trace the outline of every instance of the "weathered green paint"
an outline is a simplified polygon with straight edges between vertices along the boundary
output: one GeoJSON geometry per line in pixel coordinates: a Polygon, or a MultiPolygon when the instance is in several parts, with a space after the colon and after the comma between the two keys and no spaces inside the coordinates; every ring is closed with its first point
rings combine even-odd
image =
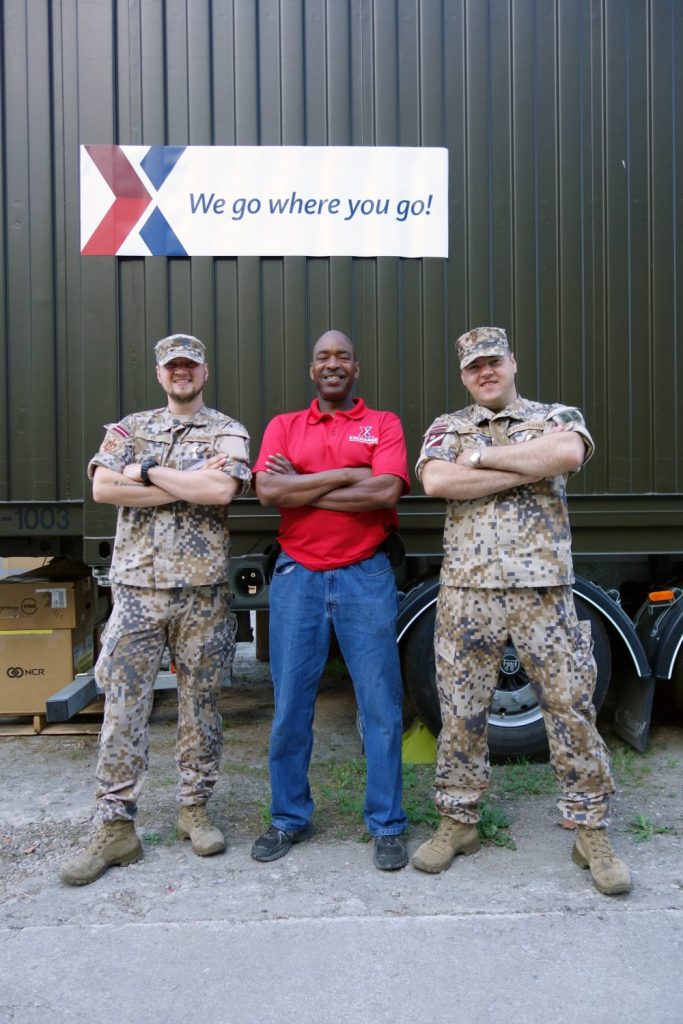
{"type": "MultiPolygon", "coordinates": [[[[101,425],[129,411],[161,403],[150,356],[152,341],[174,329],[197,333],[208,345],[212,374],[207,400],[247,423],[256,449],[268,418],[309,401],[309,343],[331,325],[350,333],[358,345],[364,398],[402,415],[412,459],[433,416],[465,402],[451,341],[470,325],[493,322],[507,326],[521,366],[520,387],[525,394],[581,405],[597,442],[597,455],[572,485],[577,496],[602,502],[590,529],[590,550],[614,550],[608,532],[616,523],[629,522],[618,543],[626,551],[682,551],[681,528],[671,521],[671,497],[683,490],[681,315],[683,155],[683,4],[675,0],[170,0],[4,0],[1,10],[2,136],[0,231],[0,348],[7,399],[0,422],[0,502],[85,502],[81,522],[91,550],[112,532],[112,513],[89,502],[83,466],[101,438],[101,425]],[[132,144],[303,145],[447,145],[450,152],[450,257],[448,261],[383,259],[82,259],[79,254],[78,144],[83,142],[132,144]],[[633,497],[644,503],[635,519],[628,511],[633,497]]],[[[433,532],[427,500],[408,503],[403,521],[415,550],[433,532]]],[[[254,541],[249,516],[234,515],[234,531],[254,541]]],[[[13,515],[0,516],[0,536],[17,538],[13,515]]],[[[582,530],[580,506],[572,505],[575,526],[582,530]]]]}

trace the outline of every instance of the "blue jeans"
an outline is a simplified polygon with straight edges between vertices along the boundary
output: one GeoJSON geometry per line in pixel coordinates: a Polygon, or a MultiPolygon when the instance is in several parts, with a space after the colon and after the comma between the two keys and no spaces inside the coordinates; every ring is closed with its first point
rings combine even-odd
{"type": "Polygon", "coordinates": [[[314,806],[307,778],[312,749],[314,708],[320,678],[326,665],[333,627],[343,656],[352,679],[362,721],[367,770],[364,818],[371,835],[395,835],[405,830],[407,820],[401,806],[402,683],[396,636],[397,595],[393,573],[384,552],[341,569],[310,571],[282,551],[275,566],[270,593],[270,652],[275,698],[275,711],[269,750],[272,824],[289,833],[302,828],[310,821],[314,806]]]}

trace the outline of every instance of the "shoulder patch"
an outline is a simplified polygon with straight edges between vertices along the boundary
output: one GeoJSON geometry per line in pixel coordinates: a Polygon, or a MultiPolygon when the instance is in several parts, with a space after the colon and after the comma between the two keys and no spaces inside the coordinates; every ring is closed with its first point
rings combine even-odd
{"type": "Polygon", "coordinates": [[[440,447],[451,426],[448,418],[444,417],[434,421],[424,436],[423,449],[440,447]]]}
{"type": "Polygon", "coordinates": [[[441,447],[446,435],[446,431],[439,431],[435,432],[432,432],[425,436],[423,447],[425,449],[441,447]]]}
{"type": "Polygon", "coordinates": [[[119,436],[113,431],[108,431],[100,447],[100,452],[116,454],[125,450],[126,444],[125,439],[119,436]]]}
{"type": "Polygon", "coordinates": [[[109,432],[115,433],[123,438],[127,438],[131,436],[130,432],[127,429],[123,424],[119,422],[120,423],[105,424],[105,430],[109,432]]]}
{"type": "Polygon", "coordinates": [[[561,407],[561,408],[551,412],[548,418],[556,421],[560,423],[570,424],[575,423],[583,424],[584,420],[582,415],[578,409],[570,407],[561,407]]]}

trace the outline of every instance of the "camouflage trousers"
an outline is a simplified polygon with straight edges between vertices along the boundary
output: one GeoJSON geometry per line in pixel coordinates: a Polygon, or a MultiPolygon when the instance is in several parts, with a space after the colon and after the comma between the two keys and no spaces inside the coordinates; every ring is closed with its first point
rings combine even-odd
{"type": "Polygon", "coordinates": [[[95,669],[97,682],[105,693],[105,706],[96,776],[96,796],[102,819],[135,818],[143,777],[148,765],[148,722],[152,707],[154,684],[166,643],[175,662],[178,697],[176,761],[180,777],[177,796],[182,805],[203,804],[208,800],[218,776],[223,737],[218,698],[224,677],[230,670],[235,648],[236,621],[230,611],[231,596],[228,584],[159,590],[119,585],[113,587],[114,607],[105,631],[102,651],[95,669]]]}
{"type": "Polygon", "coordinates": [[[510,636],[536,696],[546,724],[552,764],[561,793],[558,805],[565,819],[594,827],[607,825],[610,794],[614,791],[608,751],[596,728],[592,698],[596,675],[589,622],[577,620],[571,586],[541,588],[483,589],[441,586],[438,598],[435,635],[436,678],[443,723],[437,746],[435,805],[443,813],[461,822],[476,823],[479,817],[478,804],[489,783],[489,758],[487,744],[488,720],[506,639],[510,636]]]}

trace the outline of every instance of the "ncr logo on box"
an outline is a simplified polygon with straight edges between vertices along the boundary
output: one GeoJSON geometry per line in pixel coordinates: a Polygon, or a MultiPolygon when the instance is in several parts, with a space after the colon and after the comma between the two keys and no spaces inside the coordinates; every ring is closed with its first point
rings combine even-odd
{"type": "Polygon", "coordinates": [[[13,679],[21,678],[26,675],[31,676],[41,676],[45,674],[45,669],[40,667],[32,668],[24,668],[17,666],[7,668],[6,674],[8,678],[15,678],[13,679]]]}

